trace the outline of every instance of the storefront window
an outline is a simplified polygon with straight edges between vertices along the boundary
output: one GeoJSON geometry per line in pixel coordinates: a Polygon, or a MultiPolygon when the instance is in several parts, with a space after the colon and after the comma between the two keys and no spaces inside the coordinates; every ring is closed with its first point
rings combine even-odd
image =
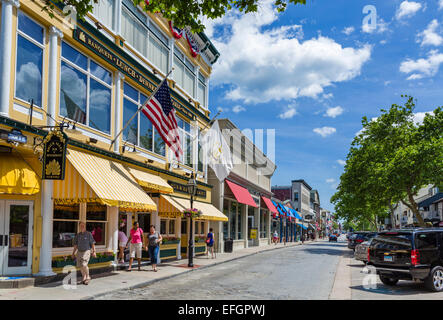
{"type": "Polygon", "coordinates": [[[150,231],[151,219],[151,214],[149,213],[139,213],[138,216],[139,227],[143,230],[144,233],[148,233],[150,231]]]}
{"type": "Polygon", "coordinates": [[[45,33],[44,28],[29,18],[22,12],[18,11],[17,45],[16,62],[15,97],[29,103],[32,98],[34,102],[34,106],[42,107],[42,82],[43,66],[44,44],[44,37],[45,33]]]}
{"type": "Polygon", "coordinates": [[[67,117],[77,122],[106,133],[110,133],[112,73],[108,71],[63,41],[62,44],[61,79],[60,88],[60,115],[67,117]]]}
{"type": "Polygon", "coordinates": [[[201,222],[200,232],[201,234],[205,234],[204,222],[201,222]]]}
{"type": "Polygon", "coordinates": [[[244,239],[243,227],[242,214],[244,206],[244,205],[239,203],[238,206],[238,212],[237,216],[238,224],[238,239],[244,239]]]}
{"type": "Polygon", "coordinates": [[[70,206],[66,206],[54,205],[53,226],[53,248],[58,248],[73,247],[73,240],[78,230],[79,212],[79,205],[70,206]]]}
{"type": "Polygon", "coordinates": [[[175,234],[175,220],[169,220],[169,227],[168,234],[173,235],[175,234]]]}
{"type": "Polygon", "coordinates": [[[187,221],[186,219],[182,219],[181,224],[181,234],[187,234],[187,221]]]}
{"type": "MultiPolygon", "coordinates": [[[[165,144],[158,132],[147,117],[140,112],[130,123],[124,131],[123,134],[123,139],[133,144],[145,149],[163,156],[165,156],[165,144]]],[[[137,111],[140,106],[146,102],[147,96],[137,90],[125,82],[124,87],[123,122],[125,125],[137,111]]]]}
{"type": "Polygon", "coordinates": [[[230,236],[233,240],[237,240],[238,239],[238,235],[236,230],[237,220],[237,202],[233,202],[233,200],[231,203],[229,215],[230,229],[230,236]]]}
{"type": "Polygon", "coordinates": [[[160,224],[160,234],[165,235],[167,232],[166,227],[167,229],[167,220],[163,219],[161,219],[160,224]]]}
{"type": "Polygon", "coordinates": [[[106,239],[107,213],[106,206],[87,204],[86,223],[86,229],[91,232],[94,239],[97,245],[106,245],[106,239]]]}

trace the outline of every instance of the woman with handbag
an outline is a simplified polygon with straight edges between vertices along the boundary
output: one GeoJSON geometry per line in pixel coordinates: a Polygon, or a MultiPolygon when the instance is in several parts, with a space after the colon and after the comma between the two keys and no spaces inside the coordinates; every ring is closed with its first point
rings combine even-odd
{"type": "Polygon", "coordinates": [[[211,250],[211,257],[213,258],[215,257],[214,248],[214,237],[213,228],[210,228],[209,232],[207,235],[206,241],[207,247],[207,253],[206,253],[209,259],[209,250],[211,250]]]}

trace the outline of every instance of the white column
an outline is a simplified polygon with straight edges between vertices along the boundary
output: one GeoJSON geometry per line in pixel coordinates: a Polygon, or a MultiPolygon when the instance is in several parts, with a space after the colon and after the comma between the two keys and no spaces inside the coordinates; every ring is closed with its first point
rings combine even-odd
{"type": "Polygon", "coordinates": [[[20,5],[18,0],[2,0],[2,9],[0,39],[0,48],[1,52],[0,65],[0,78],[2,84],[0,88],[0,115],[9,117],[10,95],[11,68],[12,68],[11,62],[12,52],[12,39],[13,29],[12,25],[13,9],[14,7],[18,8],[20,5]]]}
{"type": "Polygon", "coordinates": [[[200,66],[196,66],[195,69],[195,75],[194,79],[195,77],[194,88],[194,93],[193,97],[196,101],[198,96],[198,94],[197,96],[198,88],[198,80],[199,82],[198,76],[200,68],[200,66]]]}
{"type": "MultiPolygon", "coordinates": [[[[63,37],[63,32],[57,28],[51,25],[49,32],[49,47],[50,51],[49,62],[48,88],[48,109],[47,111],[54,119],[56,115],[57,82],[57,68],[59,63],[58,50],[58,39],[63,37]]],[[[48,117],[47,124],[50,125],[56,125],[52,118],[48,117]]]]}
{"type": "Polygon", "coordinates": [[[116,256],[114,260],[114,265],[117,261],[118,245],[118,219],[119,211],[118,207],[109,207],[108,205],[107,210],[107,216],[108,220],[107,227],[108,232],[107,233],[107,250],[112,251],[116,256]]]}
{"type": "MultiPolygon", "coordinates": [[[[122,128],[121,117],[122,112],[121,100],[122,102],[121,95],[122,82],[124,79],[123,73],[117,72],[115,77],[115,81],[114,110],[114,138],[115,138],[122,128]]],[[[119,151],[119,138],[117,138],[114,144],[114,152],[118,153],[119,151]]]]}
{"type": "Polygon", "coordinates": [[[117,0],[114,12],[114,22],[115,20],[114,30],[117,35],[121,35],[121,18],[122,4],[122,0],[117,0]]]}
{"type": "MultiPolygon", "coordinates": [[[[169,45],[170,49],[168,58],[169,60],[169,70],[171,70],[173,66],[174,56],[175,42],[175,38],[173,37],[169,39],[169,45]]],[[[176,81],[174,72],[172,72],[172,80],[173,78],[175,82],[176,81]]]]}

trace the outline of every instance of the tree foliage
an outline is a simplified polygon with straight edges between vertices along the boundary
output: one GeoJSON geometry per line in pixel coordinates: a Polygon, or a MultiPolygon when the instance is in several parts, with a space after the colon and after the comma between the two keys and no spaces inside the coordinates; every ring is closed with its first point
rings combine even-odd
{"type": "MultiPolygon", "coordinates": [[[[161,13],[164,18],[173,21],[174,25],[180,28],[189,26],[193,32],[204,31],[204,26],[202,22],[202,17],[213,19],[221,17],[231,10],[236,9],[243,13],[257,12],[260,5],[260,0],[167,0],[144,0],[146,1],[132,0],[135,6],[140,4],[144,10],[156,13],[161,13]]],[[[74,7],[78,15],[78,18],[83,19],[86,14],[92,11],[93,3],[97,3],[99,0],[44,0],[46,5],[45,8],[52,16],[56,5],[70,5],[74,7]]],[[[306,4],[306,0],[275,0],[274,4],[278,12],[284,11],[290,3],[295,4],[306,4]]]]}
{"type": "Polygon", "coordinates": [[[370,121],[364,116],[362,121],[363,129],[359,135],[353,139],[347,159],[344,172],[341,177],[338,189],[331,199],[339,216],[349,221],[368,220],[376,227],[377,218],[393,212],[396,203],[402,201],[413,213],[420,225],[425,225],[414,197],[422,187],[431,184],[441,186],[443,177],[443,113],[441,107],[436,108],[433,112],[426,115],[422,124],[414,123],[414,113],[415,103],[412,97],[406,95],[406,101],[404,106],[393,104],[389,110],[381,110],[381,115],[377,118],[370,121]]]}

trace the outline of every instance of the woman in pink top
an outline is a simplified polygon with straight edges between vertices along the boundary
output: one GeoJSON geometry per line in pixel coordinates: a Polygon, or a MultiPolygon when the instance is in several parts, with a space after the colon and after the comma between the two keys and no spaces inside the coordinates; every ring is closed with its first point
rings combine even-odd
{"type": "Polygon", "coordinates": [[[129,242],[131,242],[130,245],[130,255],[129,266],[127,271],[131,271],[133,259],[136,257],[138,261],[138,271],[142,270],[141,269],[142,246],[143,244],[143,231],[140,227],[139,229],[139,224],[136,220],[133,225],[133,227],[130,231],[130,235],[126,245],[127,248],[129,242]]]}

